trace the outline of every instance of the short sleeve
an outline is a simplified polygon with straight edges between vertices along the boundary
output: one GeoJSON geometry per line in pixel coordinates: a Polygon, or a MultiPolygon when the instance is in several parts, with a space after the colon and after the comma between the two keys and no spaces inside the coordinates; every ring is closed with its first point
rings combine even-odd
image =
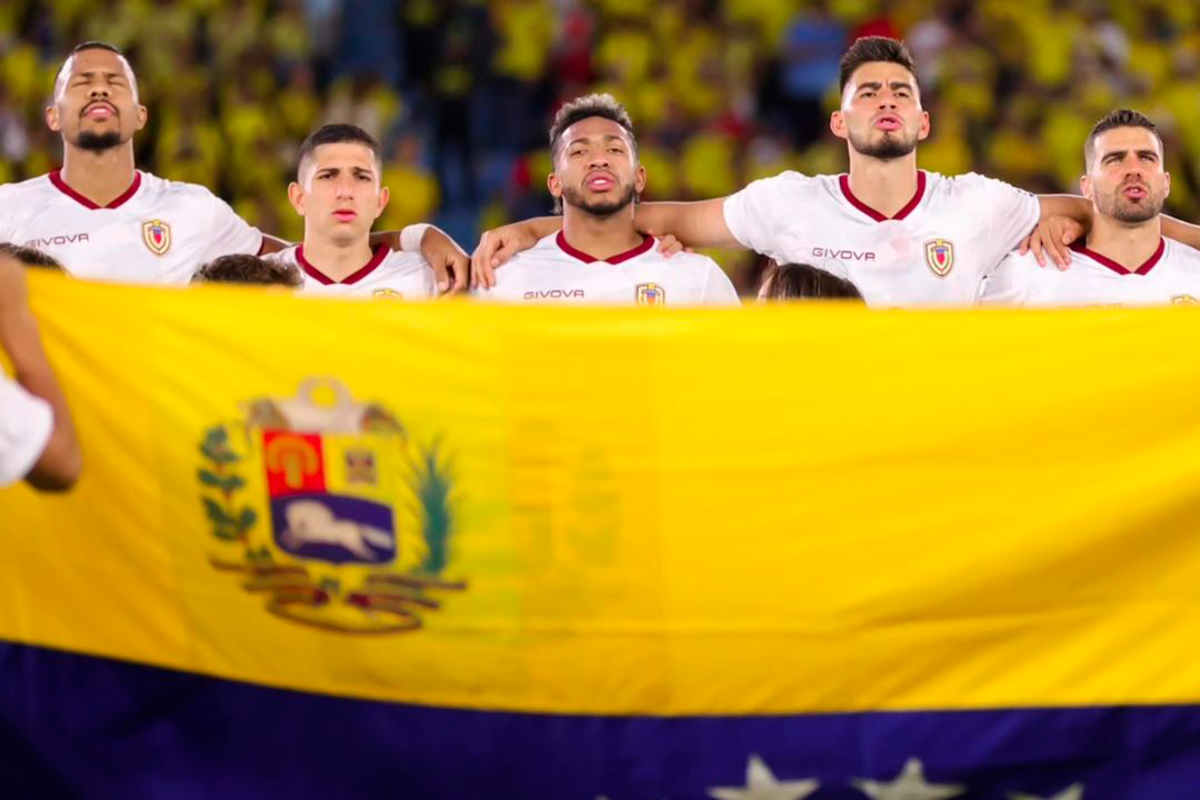
{"type": "Polygon", "coordinates": [[[1029,235],[1040,219],[1040,204],[1038,198],[1031,193],[999,180],[973,174],[969,176],[976,181],[982,196],[983,209],[991,224],[991,234],[989,238],[992,250],[989,264],[996,264],[1018,245],[1025,236],[1029,235]]]}
{"type": "Polygon", "coordinates": [[[747,248],[779,260],[781,258],[778,237],[779,226],[785,215],[794,226],[802,219],[803,215],[793,213],[796,200],[801,199],[809,178],[794,172],[784,172],[777,176],[757,180],[725,199],[723,212],[727,227],[740,244],[747,248]]]}
{"type": "Polygon", "coordinates": [[[261,249],[263,238],[262,233],[241,219],[226,202],[212,194],[211,199],[213,209],[209,245],[202,263],[224,255],[237,254],[257,255],[261,249]]]}
{"type": "Polygon", "coordinates": [[[722,268],[714,262],[709,261],[702,303],[706,305],[727,305],[742,306],[741,300],[734,286],[722,268]]]}
{"type": "Polygon", "coordinates": [[[981,286],[979,301],[981,305],[1025,305],[1040,287],[1042,275],[1037,270],[1041,269],[1030,264],[1028,259],[1013,252],[1003,259],[996,269],[986,276],[981,286]]]}
{"type": "Polygon", "coordinates": [[[7,486],[23,479],[33,468],[44,451],[53,430],[53,410],[47,402],[31,394],[6,376],[0,374],[0,486],[7,486]]]}

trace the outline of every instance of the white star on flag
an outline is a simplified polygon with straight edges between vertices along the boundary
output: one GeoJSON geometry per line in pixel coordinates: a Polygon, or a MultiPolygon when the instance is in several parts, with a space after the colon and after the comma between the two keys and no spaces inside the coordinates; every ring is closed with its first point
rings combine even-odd
{"type": "Polygon", "coordinates": [[[906,763],[900,775],[892,782],[883,782],[866,779],[855,779],[853,783],[855,787],[875,800],[941,800],[961,795],[966,792],[966,787],[961,785],[941,784],[931,784],[925,781],[922,762],[918,759],[912,757],[906,763]]]}
{"type": "Polygon", "coordinates": [[[731,787],[713,787],[708,790],[710,796],[719,800],[801,800],[819,789],[819,783],[812,779],[788,781],[778,781],[763,760],[759,756],[751,754],[746,771],[746,784],[745,788],[731,787]]]}
{"type": "Polygon", "coordinates": [[[1084,784],[1080,783],[1075,783],[1052,797],[1046,798],[1042,798],[1032,795],[1021,793],[1009,793],[1010,800],[1082,800],[1084,793],[1084,784]]]}

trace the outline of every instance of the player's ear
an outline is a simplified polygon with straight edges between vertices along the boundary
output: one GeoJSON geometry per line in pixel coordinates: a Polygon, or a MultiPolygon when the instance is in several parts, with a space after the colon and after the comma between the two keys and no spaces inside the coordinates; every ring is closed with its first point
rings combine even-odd
{"type": "Polygon", "coordinates": [[[288,187],[288,199],[295,210],[300,216],[304,216],[305,200],[303,189],[298,182],[291,182],[288,187]]]}
{"type": "Polygon", "coordinates": [[[61,125],[58,110],[55,104],[46,107],[45,112],[45,119],[47,126],[51,131],[56,132],[61,131],[61,125]]]}
{"type": "Polygon", "coordinates": [[[1169,172],[1164,171],[1164,200],[1170,195],[1171,181],[1171,177],[1169,172]]]}
{"type": "Polygon", "coordinates": [[[832,133],[838,138],[845,139],[848,137],[844,115],[840,109],[831,113],[829,126],[832,133]]]}
{"type": "Polygon", "coordinates": [[[376,218],[382,214],[388,204],[390,197],[390,193],[388,187],[385,186],[380,189],[376,218]]]}
{"type": "Polygon", "coordinates": [[[1091,199],[1092,197],[1091,191],[1092,183],[1089,174],[1085,174],[1081,176],[1079,184],[1081,193],[1085,198],[1091,199]]]}
{"type": "Polygon", "coordinates": [[[551,172],[547,177],[547,186],[550,193],[554,198],[560,198],[562,195],[561,184],[555,172],[551,172]]]}
{"type": "Polygon", "coordinates": [[[635,190],[639,196],[644,191],[647,180],[647,174],[644,166],[639,163],[636,168],[635,173],[635,190]]]}
{"type": "Polygon", "coordinates": [[[136,123],[136,130],[140,131],[145,127],[148,117],[148,112],[146,107],[140,104],[137,106],[136,123]]]}
{"type": "Polygon", "coordinates": [[[929,136],[931,129],[931,122],[929,113],[926,111],[922,111],[921,120],[918,136],[918,140],[925,140],[929,136]]]}

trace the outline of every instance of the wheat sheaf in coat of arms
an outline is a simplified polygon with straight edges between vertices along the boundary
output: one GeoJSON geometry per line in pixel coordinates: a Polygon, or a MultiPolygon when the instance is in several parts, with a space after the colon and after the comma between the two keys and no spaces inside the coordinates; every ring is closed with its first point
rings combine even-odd
{"type": "Polygon", "coordinates": [[[293,398],[261,398],[244,404],[245,419],[208,428],[198,448],[203,461],[197,472],[202,503],[217,550],[209,555],[212,567],[241,577],[244,590],[264,594],[266,610],[287,620],[331,631],[364,634],[383,634],[419,630],[425,616],[441,608],[445,593],[466,590],[466,581],[447,579],[455,524],[451,470],[440,436],[420,445],[411,440],[400,420],[380,404],[357,402],[345,385],[335,379],[307,379],[293,398]]]}

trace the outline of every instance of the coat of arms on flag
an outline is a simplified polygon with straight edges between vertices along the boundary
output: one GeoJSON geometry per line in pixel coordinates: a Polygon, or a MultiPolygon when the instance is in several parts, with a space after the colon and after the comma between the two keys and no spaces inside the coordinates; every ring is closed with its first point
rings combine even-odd
{"type": "Polygon", "coordinates": [[[952,269],[954,262],[954,252],[953,243],[943,239],[935,239],[925,243],[925,254],[927,264],[937,277],[946,277],[952,269]]]}
{"type": "Polygon", "coordinates": [[[142,227],[143,241],[151,252],[159,256],[164,256],[169,251],[171,244],[171,235],[170,226],[161,220],[153,219],[143,223],[142,227]]]}
{"type": "Polygon", "coordinates": [[[245,575],[244,589],[267,594],[266,610],[293,621],[346,633],[379,633],[412,630],[422,626],[421,614],[441,607],[433,591],[466,589],[465,582],[444,579],[453,527],[449,470],[438,439],[423,447],[412,442],[400,421],[380,404],[355,401],[348,388],[336,380],[308,379],[294,398],[263,398],[247,403],[245,420],[208,429],[199,449],[206,463],[198,470],[203,506],[221,550],[210,559],[215,568],[245,575]]]}
{"type": "Polygon", "coordinates": [[[636,299],[638,305],[652,306],[665,305],[665,290],[659,284],[652,283],[641,283],[636,286],[636,299]]]}

